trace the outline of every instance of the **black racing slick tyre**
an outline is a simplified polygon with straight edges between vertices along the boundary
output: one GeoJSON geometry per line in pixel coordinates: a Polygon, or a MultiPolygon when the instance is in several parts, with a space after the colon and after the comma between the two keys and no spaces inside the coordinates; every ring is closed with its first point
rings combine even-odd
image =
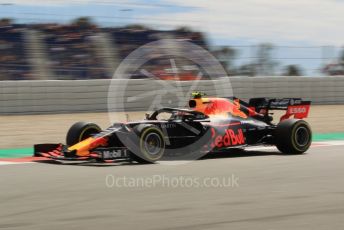
{"type": "Polygon", "coordinates": [[[138,150],[131,154],[131,158],[139,163],[143,164],[152,163],[159,160],[163,157],[165,150],[165,142],[163,133],[160,128],[154,125],[148,124],[142,124],[135,127],[135,132],[138,137],[139,142],[138,145],[138,150]]]}
{"type": "Polygon", "coordinates": [[[66,144],[69,146],[75,145],[76,143],[81,142],[81,141],[86,139],[92,135],[99,133],[101,130],[101,128],[97,125],[93,123],[87,122],[78,122],[73,125],[70,128],[67,134],[66,139],[66,144]]]}
{"type": "Polygon", "coordinates": [[[288,119],[279,123],[275,131],[275,144],[279,151],[285,154],[301,154],[307,151],[311,145],[312,141],[312,133],[311,129],[309,125],[306,121],[297,119],[288,119]]]}

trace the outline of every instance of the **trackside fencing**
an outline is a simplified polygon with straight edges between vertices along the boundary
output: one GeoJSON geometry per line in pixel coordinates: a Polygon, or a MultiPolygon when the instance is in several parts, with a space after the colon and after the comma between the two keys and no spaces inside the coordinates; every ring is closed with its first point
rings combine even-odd
{"type": "Polygon", "coordinates": [[[246,100],[253,97],[275,97],[279,98],[288,97],[299,97],[310,100],[315,104],[344,104],[344,76],[338,76],[334,77],[231,77],[217,80],[189,81],[182,82],[150,80],[151,79],[133,80],[116,79],[114,80],[60,80],[38,81],[0,81],[0,114],[30,114],[53,113],[108,111],[108,101],[112,111],[138,111],[150,109],[153,102],[157,105],[172,107],[180,106],[186,103],[191,91],[202,91],[209,95],[224,96],[235,96],[246,100]],[[117,91],[109,94],[109,88],[117,91]],[[159,96],[158,104],[154,100],[159,96]]]}

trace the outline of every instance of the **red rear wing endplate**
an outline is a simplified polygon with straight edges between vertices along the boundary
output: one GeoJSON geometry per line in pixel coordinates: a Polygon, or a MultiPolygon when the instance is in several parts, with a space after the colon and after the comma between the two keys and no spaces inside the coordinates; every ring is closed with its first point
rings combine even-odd
{"type": "Polygon", "coordinates": [[[294,118],[298,119],[302,119],[307,118],[309,114],[310,108],[311,103],[308,101],[302,101],[300,104],[296,105],[289,105],[287,108],[286,114],[282,116],[280,120],[282,121],[291,117],[294,116],[294,118]]]}

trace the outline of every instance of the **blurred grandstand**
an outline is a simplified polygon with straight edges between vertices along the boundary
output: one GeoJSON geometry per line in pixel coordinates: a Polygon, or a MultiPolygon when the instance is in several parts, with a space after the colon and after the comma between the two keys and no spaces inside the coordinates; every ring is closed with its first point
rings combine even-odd
{"type": "MultiPolygon", "coordinates": [[[[87,18],[79,18],[70,25],[50,24],[43,24],[21,25],[14,24],[8,19],[4,19],[0,21],[0,48],[1,52],[0,57],[1,62],[0,71],[0,80],[7,80],[50,79],[98,79],[111,78],[119,62],[134,50],[143,45],[151,42],[166,38],[171,39],[180,39],[189,41],[206,48],[206,44],[203,36],[200,32],[194,32],[183,29],[172,31],[161,31],[155,30],[138,25],[134,25],[121,28],[100,28],[89,22],[87,18]]],[[[168,59],[157,59],[151,63],[147,63],[145,68],[152,71],[153,75],[159,78],[166,79],[175,78],[174,74],[169,72],[170,64],[168,59]]],[[[180,65],[183,69],[182,74],[178,76],[188,80],[197,78],[198,67],[187,60],[182,60],[178,59],[180,65]]],[[[130,76],[133,78],[145,78],[149,77],[139,73],[130,76]]]]}
{"type": "MultiPolygon", "coordinates": [[[[193,31],[184,27],[178,29],[166,31],[153,29],[140,25],[134,25],[112,28],[102,28],[92,23],[88,17],[77,19],[69,24],[15,24],[9,19],[0,19],[0,80],[60,79],[98,79],[111,78],[119,63],[133,51],[139,47],[148,43],[162,39],[169,39],[186,40],[211,51],[219,60],[229,75],[244,76],[272,76],[276,75],[295,76],[318,73],[329,75],[344,75],[344,55],[338,58],[333,55],[325,55],[331,47],[292,47],[274,46],[270,44],[261,44],[256,46],[238,47],[210,47],[205,37],[201,32],[193,31]],[[304,62],[316,61],[319,68],[304,70],[300,65],[296,65],[291,61],[300,60],[304,62]],[[304,57],[297,57],[290,51],[296,49],[301,53],[309,53],[304,57]],[[282,67],[280,61],[284,62],[282,67]]],[[[177,68],[172,68],[170,58],[156,58],[145,64],[145,68],[151,75],[135,72],[130,74],[130,78],[141,78],[154,77],[162,79],[173,79],[190,80],[209,77],[205,74],[199,75],[201,68],[189,60],[179,58],[175,58],[177,68]]]]}
{"type": "Polygon", "coordinates": [[[25,43],[24,26],[11,24],[10,20],[6,19],[0,20],[0,80],[14,80],[31,79],[32,77],[31,67],[28,61],[28,57],[26,56],[25,43]]]}

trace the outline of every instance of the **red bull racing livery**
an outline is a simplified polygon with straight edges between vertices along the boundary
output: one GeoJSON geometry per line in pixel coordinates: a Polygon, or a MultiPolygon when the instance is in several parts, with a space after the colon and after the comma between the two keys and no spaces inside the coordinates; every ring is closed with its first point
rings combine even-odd
{"type": "Polygon", "coordinates": [[[298,98],[285,98],[281,99],[271,98],[253,98],[246,102],[234,97],[228,98],[205,97],[202,93],[194,93],[189,102],[188,108],[162,108],[146,115],[145,120],[132,122],[116,123],[104,130],[94,123],[86,122],[77,122],[68,131],[65,144],[38,144],[34,146],[36,156],[42,156],[57,160],[92,160],[104,162],[111,160],[125,159],[145,163],[163,160],[197,159],[208,153],[227,151],[233,148],[241,148],[258,145],[274,145],[284,154],[301,154],[308,150],[312,141],[312,133],[309,124],[304,120],[308,115],[311,103],[298,98]],[[271,111],[282,110],[287,111],[278,121],[274,123],[271,111]]]}

